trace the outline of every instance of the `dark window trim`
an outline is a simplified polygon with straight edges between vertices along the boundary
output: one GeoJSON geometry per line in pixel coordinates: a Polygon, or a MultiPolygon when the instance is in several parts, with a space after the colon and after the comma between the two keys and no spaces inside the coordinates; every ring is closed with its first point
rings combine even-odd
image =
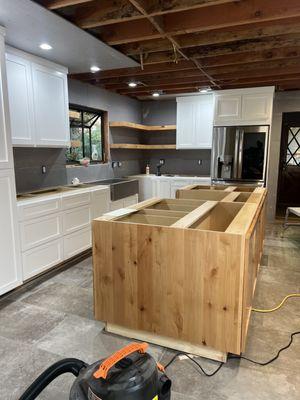
{"type": "MultiPolygon", "coordinates": [[[[108,147],[107,140],[108,140],[106,132],[108,127],[104,126],[107,124],[107,113],[106,111],[73,103],[69,103],[69,110],[74,109],[75,111],[88,112],[99,114],[101,117],[101,142],[102,156],[102,160],[100,161],[94,161],[90,158],[90,164],[105,164],[108,162],[107,157],[107,145],[108,147]]],[[[78,162],[67,161],[67,165],[78,165],[78,162]]],[[[82,137],[83,149],[84,147],[84,134],[82,137]]],[[[90,148],[91,146],[91,135],[90,137],[90,148]]]]}

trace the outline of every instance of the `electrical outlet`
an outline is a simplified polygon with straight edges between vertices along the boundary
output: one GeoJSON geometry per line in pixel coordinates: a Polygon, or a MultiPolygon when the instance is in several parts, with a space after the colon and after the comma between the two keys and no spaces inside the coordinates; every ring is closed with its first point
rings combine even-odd
{"type": "Polygon", "coordinates": [[[46,174],[47,171],[46,166],[43,165],[42,168],[42,174],[46,174]]]}
{"type": "Polygon", "coordinates": [[[202,159],[199,159],[198,161],[198,165],[201,166],[202,164],[202,159]]]}
{"type": "Polygon", "coordinates": [[[118,167],[118,162],[116,161],[112,161],[112,168],[114,169],[118,167]]]}
{"type": "Polygon", "coordinates": [[[164,165],[165,163],[165,159],[160,159],[159,162],[160,165],[164,165]]]}
{"type": "Polygon", "coordinates": [[[118,166],[118,167],[122,167],[122,162],[120,161],[117,162],[118,166]]]}

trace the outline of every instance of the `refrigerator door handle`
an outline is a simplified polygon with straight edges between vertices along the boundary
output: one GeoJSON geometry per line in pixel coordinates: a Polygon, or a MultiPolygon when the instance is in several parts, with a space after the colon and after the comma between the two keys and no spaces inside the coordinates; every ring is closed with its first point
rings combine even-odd
{"type": "Polygon", "coordinates": [[[238,178],[240,179],[242,178],[243,160],[243,156],[244,138],[244,131],[241,129],[239,129],[239,140],[238,157],[238,178]]]}
{"type": "Polygon", "coordinates": [[[238,177],[238,167],[239,151],[240,133],[238,129],[236,130],[235,143],[234,157],[233,166],[233,179],[237,179],[238,177]]]}

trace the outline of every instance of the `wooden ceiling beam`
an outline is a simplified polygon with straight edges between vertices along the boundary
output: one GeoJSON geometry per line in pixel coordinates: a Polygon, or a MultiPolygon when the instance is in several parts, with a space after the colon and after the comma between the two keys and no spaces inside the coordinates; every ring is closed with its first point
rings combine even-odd
{"type": "Polygon", "coordinates": [[[91,2],[94,0],[43,0],[42,3],[42,5],[50,10],[55,10],[66,7],[78,5],[82,5],[82,4],[91,2]]]}
{"type": "MultiPolygon", "coordinates": [[[[230,55],[235,55],[241,53],[251,52],[256,51],[256,52],[287,47],[296,47],[300,45],[300,33],[297,34],[280,36],[247,40],[235,42],[228,44],[209,46],[194,47],[190,49],[185,49],[185,53],[189,58],[200,59],[205,62],[205,58],[208,57],[230,55]]],[[[173,52],[158,52],[145,55],[144,60],[144,65],[156,64],[162,62],[169,62],[173,60],[173,52]]]]}
{"type": "Polygon", "coordinates": [[[76,17],[72,21],[81,28],[86,29],[118,23],[126,21],[133,21],[137,19],[143,19],[144,17],[129,1],[125,0],[102,0],[96,4],[95,1],[88,6],[83,7],[76,10],[76,17]]]}
{"type": "Polygon", "coordinates": [[[131,4],[129,0],[124,1],[116,0],[113,1],[109,0],[108,4],[104,1],[98,2],[94,1],[90,8],[90,12],[86,13],[86,8],[75,10],[79,17],[74,22],[81,27],[85,29],[97,27],[127,21],[132,21],[143,17],[143,13],[137,12],[140,5],[147,14],[152,17],[166,14],[166,13],[183,11],[187,10],[232,2],[236,0],[170,0],[163,2],[160,0],[151,0],[146,2],[139,0],[137,6],[131,4]]]}
{"type": "MultiPolygon", "coordinates": [[[[272,36],[277,36],[298,33],[300,33],[300,18],[289,18],[280,23],[268,22],[250,24],[232,27],[230,30],[222,28],[205,32],[187,34],[183,35],[175,36],[176,40],[183,49],[193,47],[228,43],[242,40],[262,38],[272,36]]],[[[169,41],[165,39],[158,38],[149,40],[124,44],[117,47],[119,51],[129,56],[133,56],[142,53],[150,53],[154,52],[167,51],[171,49],[169,41]]]]}
{"type": "MultiPolygon", "coordinates": [[[[213,5],[197,9],[190,10],[179,13],[171,13],[163,16],[165,32],[173,36],[183,34],[197,32],[203,32],[216,29],[227,28],[261,22],[280,21],[289,18],[293,18],[300,17],[300,2],[297,0],[290,0],[286,3],[281,0],[244,0],[241,1],[218,5],[213,5]]],[[[135,22],[133,20],[127,30],[127,35],[119,31],[118,26],[111,26],[109,37],[103,32],[102,39],[110,45],[116,45],[153,38],[150,36],[140,35],[135,22]]]]}

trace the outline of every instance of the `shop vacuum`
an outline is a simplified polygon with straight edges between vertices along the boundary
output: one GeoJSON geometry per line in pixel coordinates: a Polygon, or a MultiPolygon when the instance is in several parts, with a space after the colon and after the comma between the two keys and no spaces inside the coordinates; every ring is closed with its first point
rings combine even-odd
{"type": "Polygon", "coordinates": [[[152,356],[146,352],[148,345],[147,343],[132,343],[105,359],[89,365],[80,360],[71,358],[62,360],[52,365],[39,376],[30,386],[20,398],[19,400],[34,400],[44,390],[46,386],[59,376],[68,372],[74,374],[76,378],[71,388],[69,400],[171,400],[171,380],[165,375],[163,366],[155,362],[152,356]]]}

